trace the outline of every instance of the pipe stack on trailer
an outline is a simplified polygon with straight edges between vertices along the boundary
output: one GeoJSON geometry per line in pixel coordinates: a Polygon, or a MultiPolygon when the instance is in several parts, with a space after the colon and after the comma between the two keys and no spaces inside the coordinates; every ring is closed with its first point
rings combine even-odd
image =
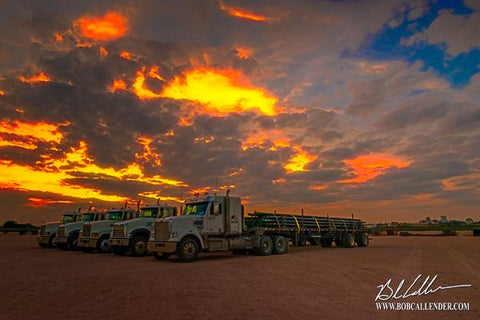
{"type": "Polygon", "coordinates": [[[324,246],[330,246],[333,240],[339,246],[351,246],[351,241],[348,245],[346,238],[352,236],[359,246],[364,246],[368,245],[368,237],[365,241],[365,225],[363,221],[359,219],[341,218],[334,218],[326,216],[311,216],[258,212],[254,212],[244,219],[247,229],[253,230],[261,227],[265,233],[280,233],[291,239],[293,244],[300,246],[305,245],[306,241],[310,242],[313,246],[321,243],[324,246]]]}

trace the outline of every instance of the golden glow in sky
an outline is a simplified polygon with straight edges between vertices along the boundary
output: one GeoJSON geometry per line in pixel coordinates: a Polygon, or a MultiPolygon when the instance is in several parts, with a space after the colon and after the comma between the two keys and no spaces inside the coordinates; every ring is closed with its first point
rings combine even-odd
{"type": "Polygon", "coordinates": [[[410,165],[410,162],[399,157],[384,153],[377,153],[373,154],[363,155],[352,159],[344,160],[344,163],[350,168],[350,172],[355,177],[340,181],[343,183],[362,183],[371,180],[393,168],[404,168],[410,165]]]}
{"type": "Polygon", "coordinates": [[[76,22],[83,36],[90,39],[94,40],[105,41],[109,41],[114,40],[125,35],[128,31],[127,22],[127,18],[120,14],[115,12],[108,12],[103,17],[95,16],[86,16],[81,18],[76,22]]]}

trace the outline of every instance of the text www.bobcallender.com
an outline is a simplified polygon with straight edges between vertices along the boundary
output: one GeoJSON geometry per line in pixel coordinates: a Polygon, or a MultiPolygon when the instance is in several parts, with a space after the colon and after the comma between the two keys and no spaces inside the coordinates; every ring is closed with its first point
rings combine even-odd
{"type": "Polygon", "coordinates": [[[394,302],[376,302],[376,310],[381,311],[468,311],[470,308],[470,302],[459,302],[455,303],[447,302],[426,302],[422,303],[394,302]]]}

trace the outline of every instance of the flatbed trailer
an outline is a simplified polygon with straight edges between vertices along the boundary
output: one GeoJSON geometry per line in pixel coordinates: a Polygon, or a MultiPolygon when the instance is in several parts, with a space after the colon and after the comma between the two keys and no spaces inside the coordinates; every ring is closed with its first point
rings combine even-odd
{"type": "Polygon", "coordinates": [[[275,213],[255,212],[250,214],[245,219],[246,228],[251,232],[258,232],[259,229],[264,235],[281,235],[290,240],[293,246],[305,246],[307,241],[312,245],[321,245],[325,247],[330,247],[334,241],[336,246],[353,247],[356,243],[360,246],[368,246],[368,237],[366,233],[365,224],[362,220],[351,218],[343,218],[324,216],[299,215],[275,213]]]}

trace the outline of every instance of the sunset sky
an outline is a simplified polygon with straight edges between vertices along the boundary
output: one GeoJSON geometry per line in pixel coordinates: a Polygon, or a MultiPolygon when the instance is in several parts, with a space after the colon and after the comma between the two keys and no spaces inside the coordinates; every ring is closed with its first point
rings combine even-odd
{"type": "Polygon", "coordinates": [[[18,1],[6,0],[0,6],[0,223],[8,219],[36,223],[57,218],[60,213],[93,204],[99,208],[118,207],[126,200],[162,201],[177,205],[196,193],[214,192],[218,180],[218,194],[230,187],[233,195],[242,196],[248,211],[263,210],[291,213],[300,212],[361,217],[369,222],[417,220],[445,215],[452,219],[480,218],[480,2],[474,0],[456,1],[230,1],[18,1]]]}

